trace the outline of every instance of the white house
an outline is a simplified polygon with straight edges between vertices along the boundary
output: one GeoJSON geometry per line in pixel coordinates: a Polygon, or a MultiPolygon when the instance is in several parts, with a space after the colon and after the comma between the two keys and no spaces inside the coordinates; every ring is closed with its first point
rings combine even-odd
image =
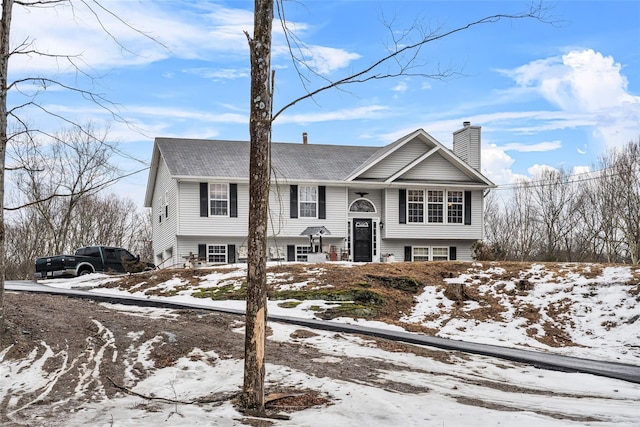
{"type": "MultiPolygon", "coordinates": [[[[390,259],[412,261],[447,260],[471,260],[471,243],[483,238],[483,197],[486,191],[496,186],[480,172],[480,128],[465,121],[461,129],[453,133],[453,152],[421,129],[383,147],[310,144],[305,133],[302,143],[272,143],[272,179],[270,195],[268,242],[270,258],[292,261],[314,261],[322,251],[332,260],[339,259],[360,262],[373,262],[390,259]]],[[[182,265],[191,256],[209,264],[240,262],[246,258],[249,206],[249,142],[239,141],[155,138],[144,206],[152,208],[154,261],[161,267],[182,265]]]]}

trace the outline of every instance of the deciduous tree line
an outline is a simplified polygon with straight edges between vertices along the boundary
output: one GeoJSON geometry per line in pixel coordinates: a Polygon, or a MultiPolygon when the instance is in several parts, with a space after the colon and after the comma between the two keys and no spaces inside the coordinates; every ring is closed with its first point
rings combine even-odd
{"type": "Polygon", "coordinates": [[[91,245],[112,245],[126,248],[145,259],[152,260],[150,214],[142,212],[132,200],[109,192],[107,187],[122,175],[111,161],[115,146],[106,142],[106,133],[97,132],[89,125],[83,130],[65,131],[43,141],[30,138],[26,138],[15,145],[12,155],[14,163],[21,166],[10,172],[11,181],[14,185],[11,190],[13,205],[22,207],[6,214],[6,277],[12,279],[27,279],[32,276],[35,257],[57,254],[71,254],[79,247],[91,245]]]}
{"type": "Polygon", "coordinates": [[[546,169],[530,180],[518,182],[510,191],[493,191],[486,196],[485,214],[486,240],[475,245],[477,259],[560,261],[595,261],[640,264],[640,140],[627,143],[624,147],[611,150],[602,156],[591,173],[572,174],[564,170],[546,169]]]}

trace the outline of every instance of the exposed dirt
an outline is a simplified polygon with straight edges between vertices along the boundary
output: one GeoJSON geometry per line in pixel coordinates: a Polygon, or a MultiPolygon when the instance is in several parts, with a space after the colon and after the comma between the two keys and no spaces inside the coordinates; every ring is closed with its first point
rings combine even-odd
{"type": "MultiPolygon", "coordinates": [[[[47,358],[45,369],[56,377],[52,388],[42,398],[42,390],[20,394],[18,402],[11,402],[11,408],[25,406],[25,410],[15,411],[8,417],[9,398],[0,403],[0,426],[31,426],[34,412],[39,418],[55,420],[60,413],[72,411],[86,403],[127,393],[125,368],[134,364],[132,371],[139,381],[148,375],[147,367],[136,361],[144,343],[148,343],[158,336],[163,339],[154,342],[149,356],[156,369],[173,365],[179,358],[188,356],[193,349],[213,350],[222,358],[243,359],[244,335],[231,331],[243,325],[243,317],[196,310],[175,310],[176,317],[158,318],[128,315],[91,301],[48,295],[7,292],[5,296],[6,317],[4,347],[11,346],[4,359],[23,360],[35,351],[41,355],[46,352],[53,353],[53,357],[47,358]],[[79,402],[76,391],[80,388],[85,389],[79,402]],[[91,357],[101,352],[102,363],[91,357]],[[129,333],[136,331],[144,331],[143,337],[129,333]],[[68,360],[79,360],[75,365],[69,366],[68,360]],[[92,372],[90,380],[82,371],[92,372]]],[[[304,340],[314,335],[305,329],[294,332],[292,343],[277,343],[267,340],[267,351],[269,358],[283,365],[320,377],[340,378],[347,381],[363,381],[375,370],[392,370],[394,366],[378,360],[349,358],[347,363],[319,363],[311,361],[324,356],[312,347],[305,345],[304,340]]],[[[331,404],[331,396],[322,396],[312,390],[282,388],[275,384],[267,384],[267,408],[290,412],[314,406],[331,404]]],[[[453,353],[382,341],[382,346],[402,351],[416,351],[444,361],[452,357],[453,353]]],[[[423,392],[403,384],[389,383],[384,386],[389,389],[399,388],[401,392],[423,392]]],[[[203,400],[210,402],[233,399],[237,396],[214,394],[203,400]]],[[[256,421],[247,419],[247,424],[256,425],[256,421]]]]}
{"type": "MultiPolygon", "coordinates": [[[[243,325],[243,317],[197,310],[173,310],[174,315],[158,318],[123,313],[108,306],[85,300],[36,294],[5,292],[5,326],[3,348],[9,348],[4,360],[23,360],[36,352],[39,356],[49,352],[44,368],[55,378],[46,394],[40,389],[5,398],[0,404],[0,425],[11,427],[37,425],[64,425],[54,423],[32,424],[35,414],[41,419],[55,420],[59,414],[76,410],[88,403],[125,394],[131,391],[126,385],[146,378],[151,370],[174,365],[178,359],[189,356],[194,348],[215,352],[222,359],[243,359],[244,336],[233,331],[243,325]],[[153,367],[145,366],[137,359],[146,344],[153,367]],[[143,331],[142,337],[133,333],[143,331]],[[99,351],[101,359],[94,357],[99,351]]],[[[411,263],[371,264],[350,268],[332,268],[330,264],[322,266],[322,272],[309,273],[302,265],[271,266],[270,273],[276,275],[281,283],[298,283],[308,279],[307,291],[329,288],[333,291],[358,290],[381,296],[383,303],[371,296],[360,306],[372,309],[370,318],[393,324],[412,309],[416,295],[426,284],[446,288],[445,278],[454,277],[470,269],[471,263],[411,263]]],[[[372,372],[403,369],[379,359],[344,358],[340,363],[318,363],[313,360],[325,356],[304,341],[314,336],[313,332],[302,329],[292,333],[290,343],[268,341],[267,356],[279,364],[318,377],[333,378],[381,387],[401,393],[421,393],[429,390],[378,378],[372,372]]],[[[292,389],[269,383],[267,387],[268,408],[290,412],[320,405],[332,405],[332,397],[305,389],[292,389]]],[[[367,337],[368,341],[386,351],[408,352],[452,364],[469,356],[459,353],[431,349],[367,337]]],[[[151,272],[128,277],[115,285],[123,289],[149,290],[154,295],[153,285],[176,276],[176,270],[151,272]]],[[[473,316],[479,321],[498,318],[503,309],[499,301],[485,298],[480,308],[471,312],[458,311],[460,316],[473,316]]],[[[210,271],[181,271],[185,288],[198,286],[200,276],[210,271]]],[[[549,345],[563,346],[573,345],[561,331],[548,329],[549,345]]],[[[522,263],[501,263],[506,280],[524,269],[522,263]]],[[[521,314],[535,324],[540,314],[529,306],[521,306],[521,314]]],[[[237,394],[214,394],[203,400],[210,402],[235,399],[237,394]]],[[[521,277],[521,283],[514,292],[527,292],[533,277],[521,277]]],[[[243,422],[248,425],[263,427],[271,425],[271,421],[260,421],[247,417],[243,422]]],[[[562,302],[553,307],[552,312],[560,318],[568,308],[562,302]]],[[[513,385],[493,382],[485,386],[508,391],[513,385]]],[[[546,264],[558,275],[564,274],[562,265],[546,264]]],[[[241,298],[242,290],[229,291],[228,298],[241,298]]],[[[466,401],[469,405],[484,406],[484,402],[466,401]]],[[[270,291],[270,298],[279,298],[275,288],[270,291]]],[[[470,297],[475,299],[474,288],[466,288],[470,297]]],[[[540,394],[522,387],[521,393],[540,394]]],[[[433,332],[417,326],[416,331],[433,332]]],[[[602,267],[590,267],[589,274],[602,267]]],[[[154,410],[153,403],[148,403],[148,410],[154,410]]],[[[344,339],[336,333],[335,340],[344,339]]]]}

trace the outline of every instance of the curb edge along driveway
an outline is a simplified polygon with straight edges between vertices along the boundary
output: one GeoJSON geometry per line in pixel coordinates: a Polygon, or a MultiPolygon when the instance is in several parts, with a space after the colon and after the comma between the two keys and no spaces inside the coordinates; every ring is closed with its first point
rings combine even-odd
{"type": "MultiPolygon", "coordinates": [[[[401,331],[394,331],[357,325],[276,315],[268,315],[269,320],[284,323],[297,325],[322,330],[365,335],[413,344],[422,345],[493,357],[532,365],[544,369],[586,373],[627,381],[640,384],[640,366],[621,363],[593,360],[493,345],[468,342],[401,331]]],[[[28,281],[7,281],[4,288],[9,291],[22,291],[72,297],[114,303],[152,307],[183,309],[199,309],[244,316],[245,310],[221,308],[189,303],[175,302],[152,298],[144,298],[132,296],[100,293],[51,287],[28,281]]]]}

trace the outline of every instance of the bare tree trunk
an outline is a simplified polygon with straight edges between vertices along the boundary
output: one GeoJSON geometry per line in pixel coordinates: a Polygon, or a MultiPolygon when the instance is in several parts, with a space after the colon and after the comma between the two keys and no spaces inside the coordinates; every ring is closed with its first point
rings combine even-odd
{"type": "Polygon", "coordinates": [[[0,24],[0,52],[7,53],[0,55],[0,163],[2,167],[0,169],[0,348],[2,348],[2,344],[4,332],[4,303],[3,299],[4,295],[5,259],[5,235],[4,212],[4,192],[5,170],[5,163],[7,144],[7,80],[8,64],[10,48],[9,41],[11,18],[13,4],[13,0],[3,0],[2,9],[2,18],[0,24]]]}
{"type": "Polygon", "coordinates": [[[267,293],[266,272],[266,258],[268,215],[268,205],[270,181],[270,164],[269,147],[271,132],[271,104],[270,81],[271,38],[273,15],[273,0],[255,0],[253,40],[247,35],[249,40],[251,67],[250,148],[249,218],[248,233],[248,260],[245,346],[244,379],[242,401],[244,408],[259,412],[264,412],[265,349],[266,338],[265,332],[267,316],[266,297],[267,293]]]}

